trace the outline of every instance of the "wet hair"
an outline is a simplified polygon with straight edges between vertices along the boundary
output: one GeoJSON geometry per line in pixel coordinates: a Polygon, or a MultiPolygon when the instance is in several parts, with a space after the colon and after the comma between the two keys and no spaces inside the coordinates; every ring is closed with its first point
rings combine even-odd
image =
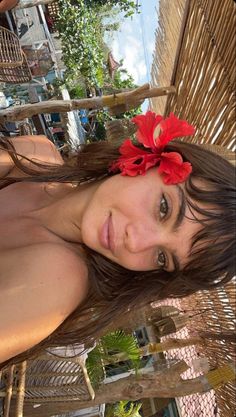
{"type": "MultiPolygon", "coordinates": [[[[185,184],[185,191],[188,207],[193,211],[196,221],[200,221],[203,227],[194,237],[192,244],[192,253],[188,264],[180,271],[169,272],[161,270],[144,272],[130,271],[116,264],[85,246],[85,261],[88,267],[90,288],[86,299],[51,335],[34,347],[10,360],[6,361],[2,366],[18,362],[38,354],[43,350],[51,347],[68,345],[78,343],[88,345],[101,336],[116,317],[132,308],[169,297],[183,297],[200,290],[208,290],[223,285],[235,276],[234,250],[235,246],[235,174],[233,165],[220,156],[207,150],[200,146],[180,141],[173,141],[165,150],[180,152],[184,160],[191,162],[193,169],[192,173],[185,184]]],[[[0,146],[9,150],[15,164],[29,176],[22,178],[3,178],[0,183],[0,189],[18,181],[51,182],[72,182],[77,185],[102,179],[112,175],[108,170],[109,164],[119,156],[118,146],[108,142],[94,143],[82,146],[79,152],[66,161],[63,166],[40,165],[41,171],[37,171],[38,165],[33,168],[27,168],[18,159],[11,144],[4,139],[0,139],[0,146]]]]}

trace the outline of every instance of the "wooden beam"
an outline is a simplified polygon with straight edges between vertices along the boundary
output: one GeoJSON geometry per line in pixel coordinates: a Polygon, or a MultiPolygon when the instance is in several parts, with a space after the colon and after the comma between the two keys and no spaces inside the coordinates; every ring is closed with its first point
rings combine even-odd
{"type": "Polygon", "coordinates": [[[34,115],[45,113],[62,113],[80,109],[100,109],[104,107],[115,109],[116,106],[125,105],[130,109],[136,107],[146,98],[168,95],[169,94],[174,94],[176,90],[174,86],[156,88],[158,87],[150,88],[149,84],[146,84],[138,88],[128,92],[124,92],[112,95],[99,97],[95,97],[87,99],[73,100],[54,100],[44,101],[33,104],[27,104],[2,110],[0,112],[0,123],[17,121],[32,117],[34,115]]]}

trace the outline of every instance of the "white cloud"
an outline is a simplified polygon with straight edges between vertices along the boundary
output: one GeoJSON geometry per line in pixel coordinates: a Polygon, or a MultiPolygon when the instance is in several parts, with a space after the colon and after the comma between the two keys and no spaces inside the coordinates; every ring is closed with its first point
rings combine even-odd
{"type": "Polygon", "coordinates": [[[135,83],[140,84],[147,82],[149,78],[148,70],[147,66],[151,67],[150,64],[155,47],[155,28],[157,25],[157,18],[155,10],[155,6],[157,5],[157,0],[149,0],[147,5],[143,0],[142,11],[143,15],[134,15],[132,19],[130,18],[123,20],[119,32],[114,33],[114,38],[111,44],[111,49],[116,60],[120,60],[123,59],[123,67],[133,76],[135,83]],[[144,55],[146,50],[146,56],[144,55]]]}
{"type": "Polygon", "coordinates": [[[116,39],[112,41],[111,45],[111,49],[115,59],[118,60],[120,60],[122,58],[120,44],[118,40],[119,39],[116,39]]]}
{"type": "Polygon", "coordinates": [[[124,33],[134,35],[134,29],[135,27],[135,32],[136,34],[139,33],[141,34],[141,30],[139,17],[140,16],[136,15],[131,18],[128,18],[123,21],[120,30],[124,33]]]}
{"type": "Polygon", "coordinates": [[[147,70],[146,66],[143,51],[142,42],[135,34],[131,35],[129,32],[128,34],[123,32],[122,37],[122,43],[119,39],[115,39],[112,44],[112,49],[115,59],[123,59],[123,67],[131,74],[134,79],[135,83],[139,84],[143,81],[140,81],[147,76],[147,70]]]}

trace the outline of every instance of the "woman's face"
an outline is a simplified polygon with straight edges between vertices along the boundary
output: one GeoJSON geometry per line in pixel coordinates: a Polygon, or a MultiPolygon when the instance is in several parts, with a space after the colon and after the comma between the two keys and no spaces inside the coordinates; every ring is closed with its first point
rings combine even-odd
{"type": "Polygon", "coordinates": [[[172,272],[178,266],[181,270],[188,261],[191,251],[192,238],[200,229],[200,224],[194,220],[186,204],[184,192],[184,184],[172,185],[165,185],[155,167],[147,171],[145,176],[132,177],[116,175],[100,183],[92,195],[82,216],[81,225],[82,240],[87,246],[111,260],[128,269],[140,271],[152,270],[160,268],[172,272]]]}

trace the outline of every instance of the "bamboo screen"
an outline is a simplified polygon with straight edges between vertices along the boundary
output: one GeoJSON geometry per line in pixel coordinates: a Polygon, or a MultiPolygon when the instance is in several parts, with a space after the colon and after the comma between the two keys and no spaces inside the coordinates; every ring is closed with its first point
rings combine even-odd
{"type": "MultiPolygon", "coordinates": [[[[170,85],[175,61],[175,57],[179,54],[177,52],[179,44],[179,40],[183,25],[184,17],[185,13],[184,12],[186,5],[186,0],[159,0],[158,25],[156,32],[155,45],[155,51],[153,57],[153,61],[151,73],[151,84],[154,86],[166,86],[170,85]]],[[[167,96],[149,100],[152,108],[157,114],[164,114],[164,110],[166,105],[167,96]]]]}
{"type": "MultiPolygon", "coordinates": [[[[217,367],[228,362],[235,363],[236,358],[235,329],[236,298],[235,281],[230,283],[223,288],[219,288],[210,292],[206,291],[198,293],[181,301],[182,308],[189,309],[196,311],[205,311],[195,318],[189,325],[189,330],[194,329],[195,332],[205,332],[205,338],[206,346],[197,348],[201,356],[208,356],[211,367],[217,367]]],[[[215,413],[216,416],[229,417],[234,417],[236,408],[236,399],[235,384],[229,383],[216,389],[216,404],[220,413],[215,413]]]]}
{"type": "Polygon", "coordinates": [[[194,140],[201,141],[205,143],[212,143],[234,149],[235,145],[234,139],[235,127],[235,37],[235,14],[236,4],[231,0],[182,0],[160,1],[160,26],[156,35],[156,47],[152,70],[152,83],[156,85],[166,85],[173,84],[177,89],[177,94],[167,97],[166,102],[160,99],[152,99],[151,106],[157,113],[168,114],[171,110],[181,117],[185,118],[197,128],[194,140]]]}
{"type": "MultiPolygon", "coordinates": [[[[236,4],[231,0],[160,0],[159,13],[159,27],[156,33],[156,47],[152,69],[152,84],[159,86],[174,85],[178,93],[165,98],[152,99],[150,108],[161,114],[173,112],[196,126],[197,130],[194,141],[205,143],[213,143],[234,150],[235,146],[235,77],[235,16],[236,4]]],[[[190,328],[201,332],[206,331],[219,338],[219,340],[207,339],[207,346],[199,353],[208,357],[213,367],[229,361],[235,361],[235,341],[223,339],[221,333],[228,333],[232,335],[235,330],[235,315],[236,311],[235,282],[212,292],[201,292],[184,300],[179,300],[183,308],[190,310],[208,310],[190,324],[190,328]]],[[[235,384],[228,384],[216,390],[216,407],[213,411],[215,416],[231,417],[235,416],[236,402],[235,384]]],[[[206,413],[198,414],[205,417],[209,415],[206,409],[206,413]]]]}

